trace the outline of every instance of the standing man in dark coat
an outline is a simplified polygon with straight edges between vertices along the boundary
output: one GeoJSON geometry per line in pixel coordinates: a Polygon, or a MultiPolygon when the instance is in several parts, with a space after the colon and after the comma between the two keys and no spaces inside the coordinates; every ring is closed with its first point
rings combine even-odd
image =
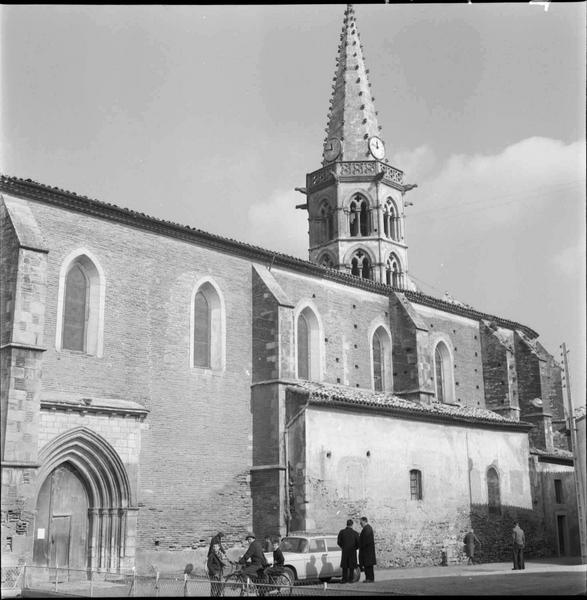
{"type": "Polygon", "coordinates": [[[365,582],[374,582],[374,565],[376,565],[376,561],[374,535],[371,525],[369,525],[367,517],[361,517],[360,521],[361,531],[359,538],[359,565],[365,573],[365,582]]]}
{"type": "Polygon", "coordinates": [[[353,579],[354,571],[357,566],[357,550],[359,547],[359,534],[353,528],[353,520],[348,518],[346,527],[339,532],[337,540],[337,545],[342,549],[341,558],[342,578],[342,583],[352,583],[353,579]]]}

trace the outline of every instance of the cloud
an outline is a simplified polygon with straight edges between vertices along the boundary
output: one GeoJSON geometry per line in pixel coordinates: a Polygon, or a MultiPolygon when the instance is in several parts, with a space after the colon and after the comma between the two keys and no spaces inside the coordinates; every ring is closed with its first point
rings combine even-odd
{"type": "Polygon", "coordinates": [[[247,215],[248,221],[246,229],[239,238],[267,249],[274,250],[301,258],[308,259],[308,233],[307,210],[295,210],[295,206],[305,202],[305,198],[298,192],[294,191],[276,190],[266,202],[258,202],[250,206],[247,215]]]}
{"type": "Polygon", "coordinates": [[[406,180],[410,182],[415,181],[421,181],[430,177],[434,169],[437,165],[437,159],[433,150],[427,145],[422,145],[413,150],[401,151],[393,154],[391,164],[402,170],[406,176],[406,180]]]}
{"type": "Polygon", "coordinates": [[[584,238],[576,244],[565,248],[558,253],[553,255],[550,261],[551,265],[560,272],[570,278],[584,279],[585,275],[585,258],[586,246],[584,238]]]}
{"type": "MultiPolygon", "coordinates": [[[[570,198],[577,199],[584,196],[585,140],[569,144],[546,138],[532,137],[513,144],[494,155],[451,155],[435,173],[417,182],[419,186],[408,198],[416,204],[409,216],[424,215],[434,216],[441,222],[449,220],[466,218],[468,225],[484,228],[512,222],[532,211],[550,211],[554,215],[565,209],[565,204],[570,198]]],[[[411,154],[416,169],[418,165],[418,159],[425,162],[430,154],[419,148],[411,154]]]]}

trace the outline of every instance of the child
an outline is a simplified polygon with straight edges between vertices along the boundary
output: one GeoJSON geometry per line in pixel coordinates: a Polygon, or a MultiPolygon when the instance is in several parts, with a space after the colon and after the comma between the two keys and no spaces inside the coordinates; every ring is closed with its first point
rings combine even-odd
{"type": "Polygon", "coordinates": [[[268,574],[273,576],[284,573],[284,556],[279,546],[279,539],[272,539],[273,555],[273,564],[267,571],[268,574]]]}

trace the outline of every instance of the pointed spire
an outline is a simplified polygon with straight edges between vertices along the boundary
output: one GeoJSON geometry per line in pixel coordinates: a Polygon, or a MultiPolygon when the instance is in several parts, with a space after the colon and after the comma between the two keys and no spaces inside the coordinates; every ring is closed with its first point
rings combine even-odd
{"type": "MultiPolygon", "coordinates": [[[[328,140],[336,138],[341,142],[342,150],[335,160],[353,161],[373,159],[368,149],[368,142],[371,137],[376,136],[382,139],[381,129],[378,122],[371,90],[371,85],[368,80],[368,71],[365,66],[363,54],[355,19],[353,6],[349,4],[345,10],[336,69],[326,131],[328,140]]],[[[330,146],[326,143],[323,155],[323,164],[327,164],[332,158],[327,159],[326,148],[330,146]]]]}

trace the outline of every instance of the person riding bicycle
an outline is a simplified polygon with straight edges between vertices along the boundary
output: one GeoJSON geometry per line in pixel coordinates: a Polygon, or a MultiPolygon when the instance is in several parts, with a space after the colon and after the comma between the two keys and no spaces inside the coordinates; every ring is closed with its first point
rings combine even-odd
{"type": "Polygon", "coordinates": [[[248,533],[245,538],[246,542],[250,544],[245,554],[240,558],[238,562],[246,565],[242,570],[242,574],[251,578],[256,577],[262,577],[263,571],[268,564],[261,545],[256,539],[255,535],[252,533],[248,533]]]}

